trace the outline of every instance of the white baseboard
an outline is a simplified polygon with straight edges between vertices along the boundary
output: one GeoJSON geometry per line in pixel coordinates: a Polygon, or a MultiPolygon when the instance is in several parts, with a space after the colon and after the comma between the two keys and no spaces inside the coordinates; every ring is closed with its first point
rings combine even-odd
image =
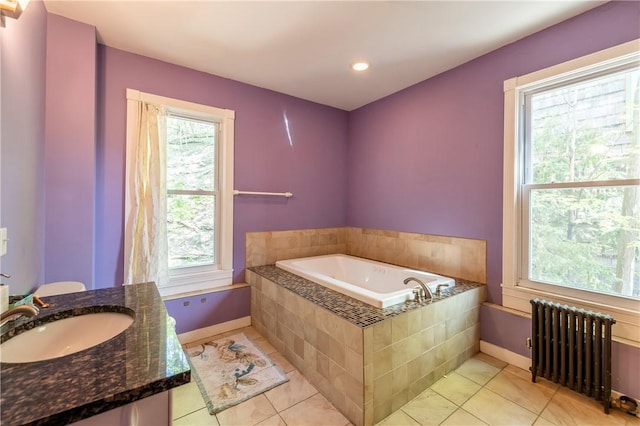
{"type": "MultiPolygon", "coordinates": [[[[531,364],[531,359],[498,346],[481,340],[480,343],[480,350],[481,352],[525,370],[529,371],[531,364]]],[[[612,400],[618,400],[623,394],[613,389],[611,391],[611,396],[612,400]]],[[[636,417],[640,417],[640,415],[636,413],[636,417]]]]}
{"type": "Polygon", "coordinates": [[[185,344],[230,331],[241,328],[246,327],[251,325],[251,317],[248,316],[221,323],[213,325],[208,327],[202,328],[179,334],[178,337],[181,344],[185,344]]]}
{"type": "Polygon", "coordinates": [[[528,371],[531,366],[531,359],[522,355],[516,353],[499,346],[480,340],[480,351],[486,354],[520,368],[528,371]]]}

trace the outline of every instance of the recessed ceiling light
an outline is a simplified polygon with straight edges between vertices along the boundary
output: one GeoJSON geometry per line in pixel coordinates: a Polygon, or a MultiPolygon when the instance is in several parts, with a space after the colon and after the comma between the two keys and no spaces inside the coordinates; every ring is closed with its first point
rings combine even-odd
{"type": "Polygon", "coordinates": [[[351,65],[352,69],[356,71],[363,71],[368,69],[369,68],[369,64],[366,62],[357,62],[351,65]]]}

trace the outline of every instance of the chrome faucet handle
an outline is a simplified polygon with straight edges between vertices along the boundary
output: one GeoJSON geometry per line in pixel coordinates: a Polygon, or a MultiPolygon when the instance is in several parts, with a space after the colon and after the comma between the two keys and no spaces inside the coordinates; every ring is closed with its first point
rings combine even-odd
{"type": "Polygon", "coordinates": [[[449,286],[449,284],[438,284],[436,288],[436,296],[440,296],[441,294],[441,288],[448,288],[449,286]]]}
{"type": "Polygon", "coordinates": [[[11,275],[3,273],[0,273],[0,276],[6,278],[11,278],[11,275]]]}
{"type": "Polygon", "coordinates": [[[412,291],[414,296],[412,300],[416,303],[420,303],[421,299],[421,290],[420,286],[416,286],[412,291]]]}

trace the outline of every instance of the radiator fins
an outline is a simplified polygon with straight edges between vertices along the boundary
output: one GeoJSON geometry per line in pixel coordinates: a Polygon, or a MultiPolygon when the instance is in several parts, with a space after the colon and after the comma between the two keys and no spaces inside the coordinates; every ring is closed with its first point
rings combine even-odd
{"type": "Polygon", "coordinates": [[[615,321],[612,316],[533,298],[530,302],[532,306],[532,363],[531,370],[533,383],[540,376],[600,401],[604,404],[604,411],[608,414],[610,409],[611,385],[611,329],[615,321]]]}

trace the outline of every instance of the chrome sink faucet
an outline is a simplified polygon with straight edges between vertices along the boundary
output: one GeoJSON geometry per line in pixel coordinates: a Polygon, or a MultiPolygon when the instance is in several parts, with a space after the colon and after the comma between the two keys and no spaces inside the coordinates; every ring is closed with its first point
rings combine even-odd
{"type": "Polygon", "coordinates": [[[6,319],[16,319],[11,317],[16,317],[20,315],[25,315],[29,317],[35,316],[39,313],[39,309],[35,306],[30,304],[24,304],[26,305],[21,305],[13,307],[10,309],[4,312],[0,315],[0,322],[2,322],[6,319]]]}
{"type": "Polygon", "coordinates": [[[429,287],[422,281],[417,278],[413,277],[409,277],[404,280],[404,285],[408,285],[409,282],[414,281],[418,283],[420,285],[421,289],[420,294],[420,298],[419,296],[420,301],[432,301],[433,299],[433,295],[429,287]],[[427,297],[428,294],[428,299],[427,297]]]}

